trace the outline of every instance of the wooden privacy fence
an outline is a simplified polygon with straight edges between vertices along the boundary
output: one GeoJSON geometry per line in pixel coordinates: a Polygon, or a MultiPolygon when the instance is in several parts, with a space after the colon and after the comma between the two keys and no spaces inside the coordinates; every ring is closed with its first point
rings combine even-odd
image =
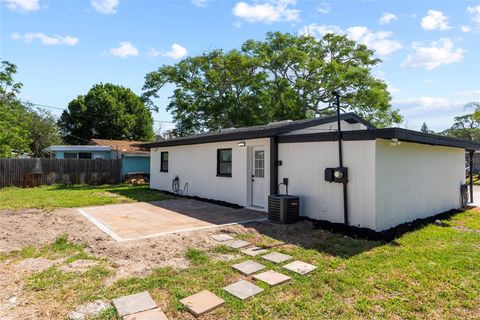
{"type": "Polygon", "coordinates": [[[0,159],[0,188],[9,186],[24,187],[29,187],[42,185],[63,184],[108,184],[121,182],[121,160],[109,160],[97,159],[93,160],[83,159],[0,159]]]}

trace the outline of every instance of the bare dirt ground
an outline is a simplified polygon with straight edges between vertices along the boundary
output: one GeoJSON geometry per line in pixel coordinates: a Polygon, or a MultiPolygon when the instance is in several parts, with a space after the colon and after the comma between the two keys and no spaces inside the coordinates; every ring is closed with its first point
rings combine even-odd
{"type": "MultiPolygon", "coordinates": [[[[211,235],[219,232],[232,234],[243,233],[262,233],[267,230],[273,236],[278,235],[277,240],[287,236],[285,226],[266,223],[253,223],[246,226],[239,225],[209,229],[191,232],[166,235],[154,238],[128,242],[118,242],[112,239],[96,227],[74,209],[60,209],[52,212],[31,209],[18,211],[0,211],[0,253],[4,253],[22,249],[27,246],[39,247],[52,243],[59,235],[67,234],[70,241],[86,245],[86,252],[99,258],[107,258],[115,270],[115,276],[107,281],[106,285],[112,284],[119,279],[133,275],[138,276],[145,276],[156,267],[167,266],[175,268],[188,268],[188,260],[184,258],[185,250],[189,247],[205,250],[216,247],[219,243],[212,239],[211,235]]],[[[46,319],[50,316],[44,306],[36,304],[23,289],[24,281],[28,275],[34,272],[43,270],[62,261],[55,261],[39,259],[26,259],[19,264],[8,260],[0,261],[0,320],[21,319],[46,319]]],[[[311,225],[307,223],[300,223],[293,229],[288,229],[288,233],[298,236],[297,242],[311,242],[311,225]]],[[[214,258],[223,259],[232,259],[226,255],[214,258]]]]}

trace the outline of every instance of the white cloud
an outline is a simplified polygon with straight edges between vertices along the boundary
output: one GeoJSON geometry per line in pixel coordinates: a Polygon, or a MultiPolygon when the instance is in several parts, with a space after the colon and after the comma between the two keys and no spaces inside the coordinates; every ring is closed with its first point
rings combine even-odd
{"type": "Polygon", "coordinates": [[[406,59],[402,62],[401,67],[408,68],[424,68],[428,70],[432,70],[441,66],[462,61],[465,50],[461,48],[455,48],[452,40],[448,38],[442,38],[437,41],[433,41],[429,46],[425,46],[419,43],[413,43],[412,46],[414,52],[408,55],[406,59]]]}
{"type": "Polygon", "coordinates": [[[174,59],[180,59],[186,56],[188,52],[187,49],[180,45],[180,44],[175,43],[171,45],[171,50],[169,51],[160,51],[153,49],[151,49],[148,53],[149,55],[154,57],[161,56],[162,56],[174,59]]]}
{"type": "Polygon", "coordinates": [[[90,3],[93,8],[97,11],[103,14],[115,14],[117,10],[117,8],[119,4],[119,0],[91,0],[90,3]]]}
{"type": "Polygon", "coordinates": [[[422,18],[421,25],[424,30],[447,30],[451,28],[449,24],[448,25],[448,20],[446,16],[440,11],[432,10],[428,10],[427,14],[426,16],[422,18]]]}
{"type": "Polygon", "coordinates": [[[469,7],[467,8],[467,12],[471,17],[471,21],[475,24],[476,28],[476,29],[480,31],[480,5],[473,7],[469,7]]]}
{"type": "Polygon", "coordinates": [[[467,33],[472,31],[471,27],[464,25],[462,25],[461,28],[462,32],[463,32],[467,33]]]}
{"type": "Polygon", "coordinates": [[[258,22],[270,23],[282,21],[298,21],[300,11],[291,7],[297,4],[297,0],[268,0],[261,3],[250,4],[245,2],[237,2],[232,11],[233,14],[239,18],[251,23],[258,22]]]}
{"type": "Polygon", "coordinates": [[[395,14],[386,12],[385,13],[384,12],[379,20],[379,22],[381,25],[388,24],[395,20],[398,20],[397,16],[395,14]]]}
{"type": "Polygon", "coordinates": [[[129,42],[119,42],[119,47],[110,49],[110,54],[116,57],[124,58],[126,57],[139,55],[139,50],[133,45],[129,42]]]}
{"type": "Polygon", "coordinates": [[[25,13],[28,12],[38,11],[40,9],[39,0],[4,0],[6,3],[7,8],[25,13]]]}
{"type": "Polygon", "coordinates": [[[208,2],[210,1],[208,0],[191,0],[192,4],[198,7],[206,7],[208,2]]]}
{"type": "Polygon", "coordinates": [[[302,28],[299,32],[302,34],[309,34],[316,37],[320,37],[328,33],[346,34],[349,38],[365,45],[369,48],[375,50],[378,55],[386,56],[402,48],[402,45],[398,40],[391,40],[392,32],[386,31],[373,31],[364,26],[358,26],[350,27],[344,31],[339,26],[333,25],[322,25],[312,24],[302,28]]]}
{"type": "Polygon", "coordinates": [[[59,45],[74,46],[79,42],[78,38],[67,35],[68,36],[62,36],[58,35],[48,36],[46,34],[39,32],[35,33],[24,33],[26,34],[12,33],[10,37],[14,40],[22,40],[27,43],[31,43],[36,40],[38,40],[44,45],[59,45]]]}
{"type": "Polygon", "coordinates": [[[326,14],[330,13],[331,9],[330,3],[326,2],[322,2],[318,8],[317,7],[317,11],[323,14],[326,14]]]}

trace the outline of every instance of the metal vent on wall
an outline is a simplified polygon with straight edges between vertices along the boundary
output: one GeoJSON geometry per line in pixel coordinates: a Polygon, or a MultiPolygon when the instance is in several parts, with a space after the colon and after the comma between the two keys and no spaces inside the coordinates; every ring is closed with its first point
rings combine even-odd
{"type": "Polygon", "coordinates": [[[270,195],[268,199],[268,216],[270,221],[278,223],[285,223],[283,224],[294,223],[299,221],[300,200],[298,196],[284,195],[270,195]]]}

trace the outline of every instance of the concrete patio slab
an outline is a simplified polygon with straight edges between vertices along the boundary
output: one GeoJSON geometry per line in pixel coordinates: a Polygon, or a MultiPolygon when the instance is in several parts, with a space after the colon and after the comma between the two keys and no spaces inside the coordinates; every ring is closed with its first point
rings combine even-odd
{"type": "Polygon", "coordinates": [[[245,209],[235,209],[191,199],[175,199],[148,203],[142,202],[81,208],[77,210],[104,232],[117,241],[125,241],[142,239],[169,234],[244,223],[252,221],[266,221],[266,213],[245,209]]]}
{"type": "Polygon", "coordinates": [[[269,270],[262,273],[253,276],[254,279],[259,280],[273,286],[279,285],[289,281],[292,278],[288,276],[278,272],[271,270],[269,270]]]}
{"type": "Polygon", "coordinates": [[[168,320],[168,319],[163,311],[159,308],[154,309],[137,313],[129,315],[124,317],[123,320],[168,320]]]}
{"type": "Polygon", "coordinates": [[[243,250],[241,250],[241,252],[247,255],[252,256],[257,256],[263,254],[268,253],[268,250],[258,247],[254,246],[253,247],[247,248],[243,250]]]}
{"type": "Polygon", "coordinates": [[[237,270],[241,273],[245,275],[250,275],[266,268],[265,266],[252,260],[248,260],[237,264],[234,264],[232,267],[237,270]]]}
{"type": "Polygon", "coordinates": [[[243,248],[251,245],[252,244],[248,242],[243,240],[232,240],[234,241],[227,242],[226,245],[232,248],[237,249],[243,248]]]}
{"type": "Polygon", "coordinates": [[[202,315],[215,309],[219,307],[224,304],[224,300],[220,298],[214,294],[206,290],[202,291],[181,300],[180,301],[193,315],[198,316],[202,315]]]}
{"type": "Polygon", "coordinates": [[[219,242],[223,242],[232,240],[235,239],[231,236],[227,234],[217,234],[212,236],[213,239],[219,242]]]}
{"type": "Polygon", "coordinates": [[[293,258],[293,257],[288,255],[276,252],[273,252],[266,255],[262,256],[262,258],[275,263],[281,263],[289,260],[293,258]]]}
{"type": "Polygon", "coordinates": [[[143,292],[135,294],[121,297],[113,300],[113,304],[116,309],[119,316],[121,317],[156,308],[157,305],[148,292],[143,292]]]}
{"type": "Polygon", "coordinates": [[[288,264],[282,267],[286,269],[302,275],[308,274],[317,268],[316,266],[300,261],[297,260],[288,264]]]}
{"type": "Polygon", "coordinates": [[[223,289],[238,298],[242,300],[244,300],[259,293],[265,290],[247,281],[243,280],[242,280],[235,283],[225,287],[223,289]]]}

